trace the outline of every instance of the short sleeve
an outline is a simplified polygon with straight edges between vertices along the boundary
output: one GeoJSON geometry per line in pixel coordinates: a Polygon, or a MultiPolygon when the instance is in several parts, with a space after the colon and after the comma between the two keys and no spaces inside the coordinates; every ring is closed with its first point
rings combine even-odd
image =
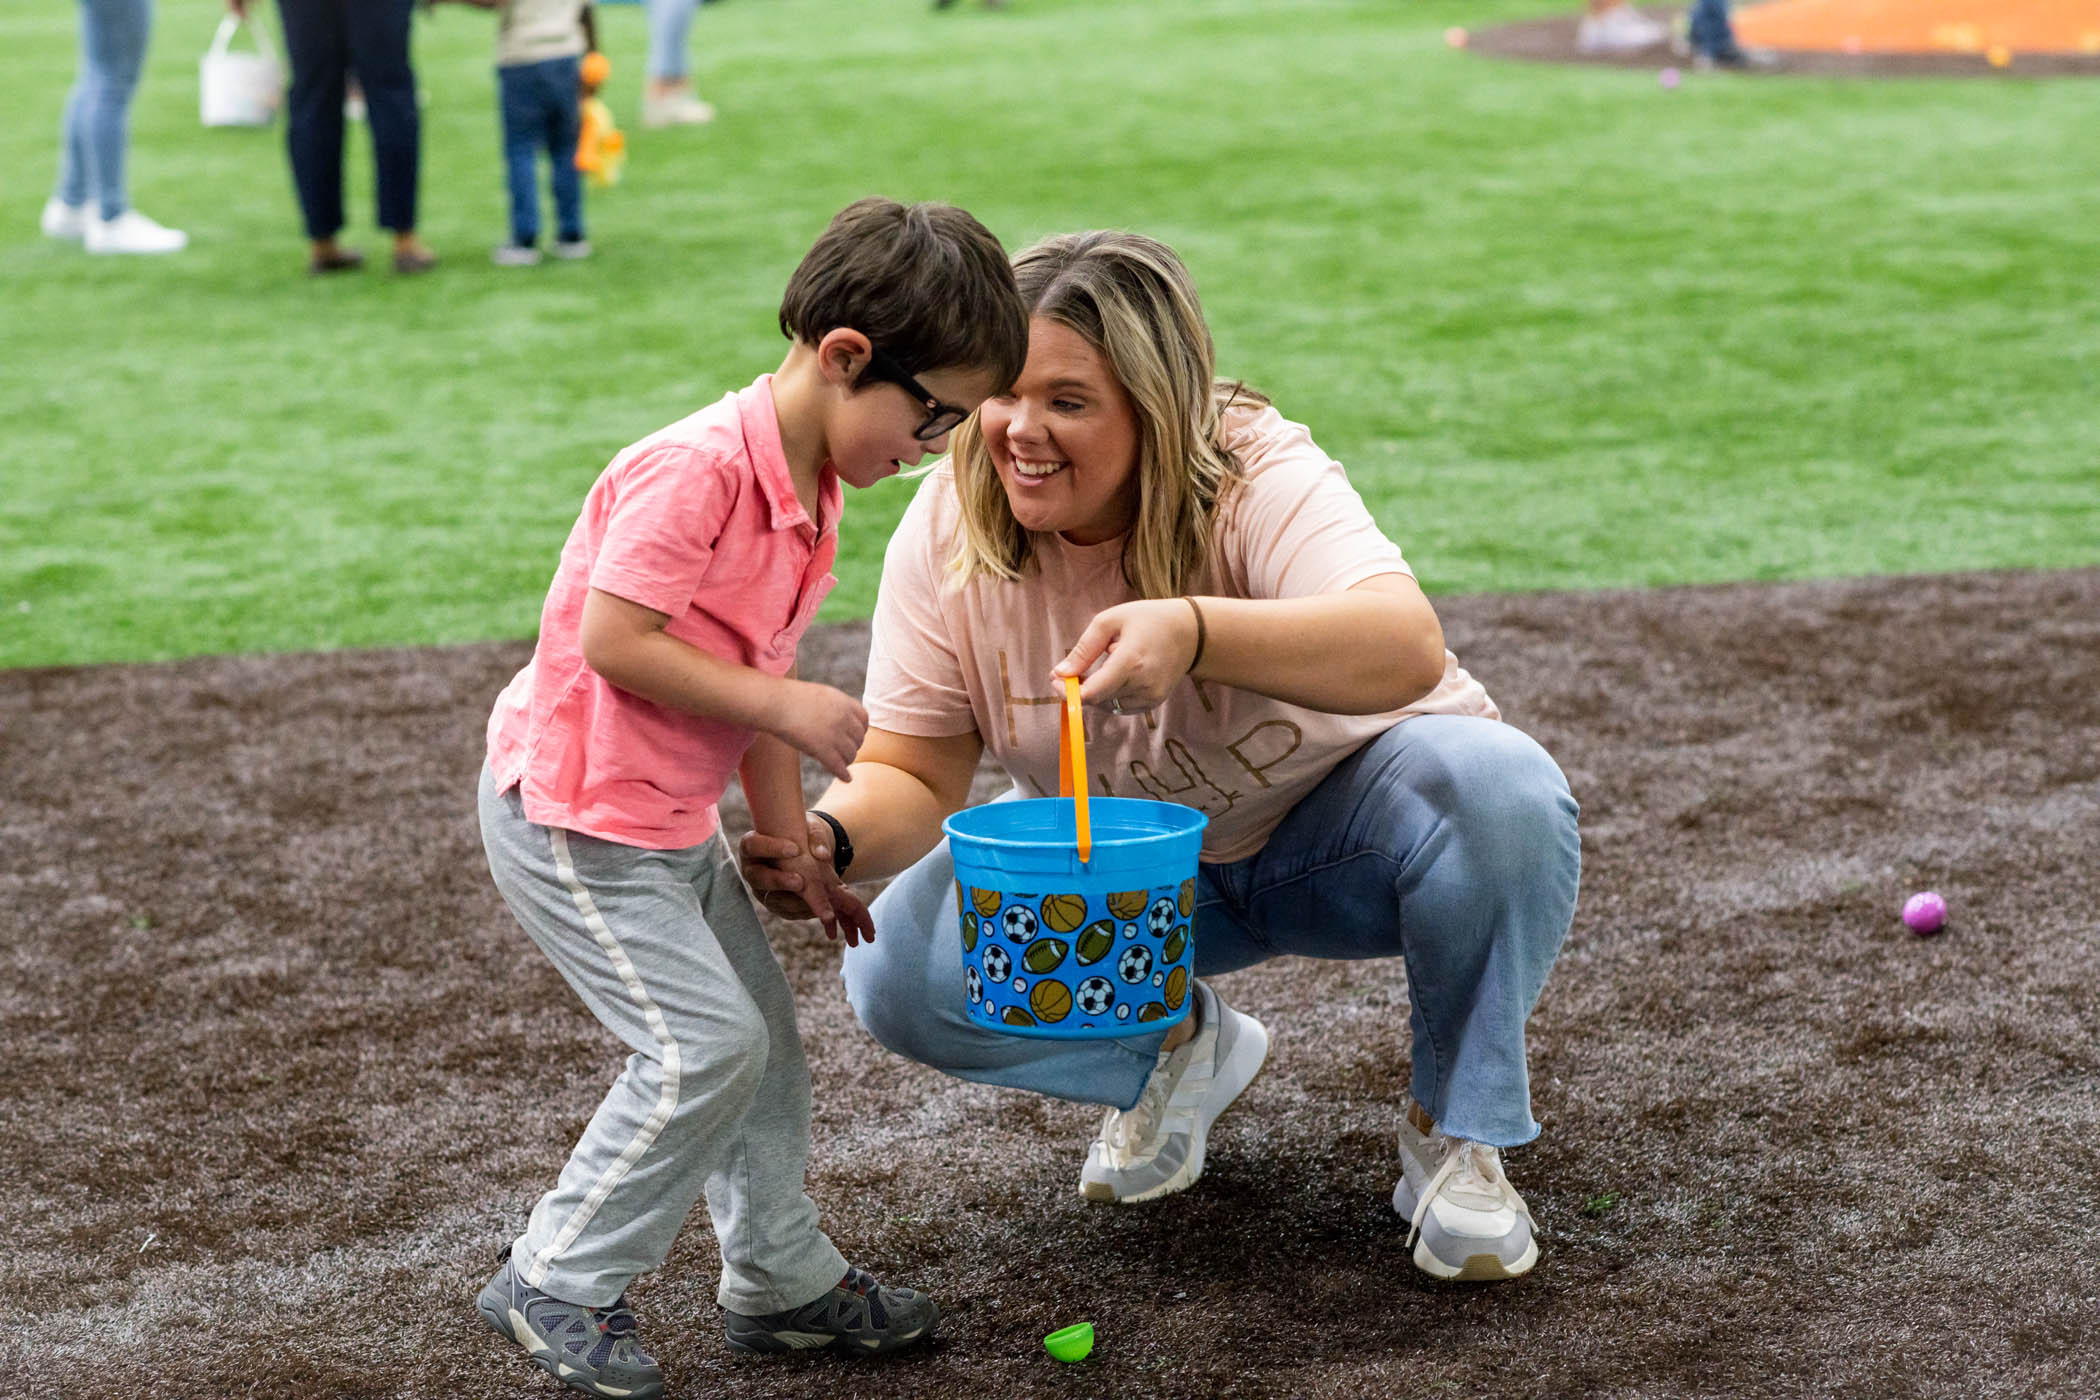
{"type": "Polygon", "coordinates": [[[941,591],[949,576],[942,559],[946,539],[936,525],[935,496],[945,488],[945,478],[932,475],[921,486],[888,543],[872,622],[865,700],[871,726],[916,737],[944,737],[975,732],[979,725],[965,680],[963,664],[942,606],[941,591]]]}
{"type": "Polygon", "coordinates": [[[659,444],[609,468],[595,488],[589,510],[599,528],[588,585],[673,617],[683,615],[697,594],[735,498],[737,476],[728,463],[688,444],[659,444]]]}
{"type": "Polygon", "coordinates": [[[1267,407],[1226,438],[1240,459],[1247,478],[1230,499],[1220,540],[1226,565],[1253,598],[1303,597],[1344,591],[1378,574],[1413,574],[1398,546],[1383,533],[1340,466],[1314,443],[1308,431],[1267,407]]]}

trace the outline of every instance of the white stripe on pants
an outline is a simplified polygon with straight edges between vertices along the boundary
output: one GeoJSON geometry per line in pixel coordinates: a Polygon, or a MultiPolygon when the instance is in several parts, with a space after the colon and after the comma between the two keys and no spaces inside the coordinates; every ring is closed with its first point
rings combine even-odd
{"type": "Polygon", "coordinates": [[[683,851],[648,851],[531,823],[515,790],[498,795],[484,766],[480,796],[481,831],[497,887],[521,924],[594,1014],[634,1051],[512,1251],[525,1282],[567,1302],[606,1307],[638,1276],[662,1263],[694,1202],[705,1193],[724,1261],[717,1301],[732,1311],[753,1315],[796,1307],[826,1293],[845,1272],[845,1261],[821,1231],[805,1189],[811,1091],[789,988],[722,839],[683,851]]]}

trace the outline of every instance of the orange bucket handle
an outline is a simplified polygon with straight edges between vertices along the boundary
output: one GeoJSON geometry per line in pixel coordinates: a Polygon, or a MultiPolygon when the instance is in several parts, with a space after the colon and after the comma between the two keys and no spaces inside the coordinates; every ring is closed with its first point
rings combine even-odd
{"type": "Polygon", "coordinates": [[[1059,777],[1061,797],[1071,797],[1074,802],[1077,853],[1082,863],[1090,861],[1091,842],[1088,789],[1085,770],[1085,750],[1080,697],[1080,680],[1069,676],[1064,680],[1065,694],[1060,736],[1059,777]]]}

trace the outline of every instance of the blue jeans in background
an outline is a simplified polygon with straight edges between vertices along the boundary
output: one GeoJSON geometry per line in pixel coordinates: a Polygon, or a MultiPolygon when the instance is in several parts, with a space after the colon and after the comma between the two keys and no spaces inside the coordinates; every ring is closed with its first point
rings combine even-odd
{"type": "Polygon", "coordinates": [[[81,67],[64,109],[59,177],[55,197],[76,209],[94,197],[102,220],[114,219],[129,208],[126,174],[130,110],[150,36],[153,0],[79,0],[81,67]]]}
{"type": "Polygon", "coordinates": [[[690,24],[700,0],[646,0],[649,40],[646,69],[649,78],[667,82],[685,78],[688,72],[687,43],[690,24]]]}
{"type": "Polygon", "coordinates": [[[502,136],[511,212],[511,242],[522,247],[537,243],[541,227],[537,175],[538,154],[545,149],[551,162],[550,182],[556,210],[557,238],[566,243],[584,239],[582,183],[575,162],[581,124],[580,58],[573,56],[498,68],[502,136]]]}
{"type": "Polygon", "coordinates": [[[1712,57],[1729,55],[1737,51],[1738,45],[1730,22],[1728,0],[1694,0],[1689,17],[1688,41],[1694,52],[1712,57]]]}
{"type": "MultiPolygon", "coordinates": [[[[1573,919],[1580,869],[1577,806],[1557,765],[1535,741],[1509,725],[1481,718],[1429,715],[1404,720],[1342,762],[1291,811],[1260,852],[1234,863],[1200,865],[1194,923],[1196,972],[1207,979],[1284,954],[1333,959],[1401,958],[1412,1001],[1412,1095],[1448,1134],[1503,1148],[1530,1141],[1539,1131],[1531,1112],[1524,1028],[1573,919]]],[[[1051,1040],[1006,1036],[969,1021],[955,924],[952,856],[945,841],[888,887],[871,906],[878,938],[845,950],[842,972],[848,996],[862,1024],[887,1048],[956,1077],[1128,1109],[1139,1099],[1165,1031],[1113,1040],[1051,1040]]]]}

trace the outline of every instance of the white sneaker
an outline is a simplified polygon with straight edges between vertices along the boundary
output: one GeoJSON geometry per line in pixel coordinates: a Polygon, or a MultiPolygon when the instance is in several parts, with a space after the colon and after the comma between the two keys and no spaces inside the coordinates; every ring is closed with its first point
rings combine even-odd
{"type": "Polygon", "coordinates": [[[589,258],[592,253],[592,246],[586,238],[574,240],[557,240],[553,246],[553,253],[556,258],[564,260],[579,260],[589,258]]]}
{"type": "Polygon", "coordinates": [[[1539,1255],[1529,1208],[1503,1173],[1498,1149],[1485,1144],[1451,1137],[1437,1131],[1421,1134],[1404,1115],[1398,1131],[1403,1174],[1392,1195],[1393,1210],[1410,1222],[1409,1242],[1415,1266],[1433,1277],[1466,1281],[1491,1281],[1514,1277],[1530,1270],[1539,1255]]]}
{"type": "Polygon", "coordinates": [[[494,246],[491,253],[492,262],[497,266],[510,267],[534,266],[542,261],[542,253],[536,245],[505,243],[494,246]]]}
{"type": "Polygon", "coordinates": [[[677,125],[696,125],[711,122],[716,114],[714,107],[689,91],[679,91],[659,96],[644,96],[642,124],[647,128],[662,128],[677,125]]]}
{"type": "Polygon", "coordinates": [[[1202,1174],[1208,1130],[1216,1119],[1252,1081],[1265,1059],[1268,1041],[1266,1028],[1256,1019],[1228,1008],[1205,984],[1197,982],[1195,1011],[1200,1023],[1196,1034],[1173,1052],[1161,1054],[1135,1106],[1128,1111],[1108,1110],[1080,1174],[1079,1192],[1090,1201],[1139,1202],[1180,1191],[1193,1184],[1202,1174]]]}
{"type": "Polygon", "coordinates": [[[96,218],[88,221],[84,231],[84,246],[92,254],[159,254],[181,251],[189,242],[185,232],[165,227],[136,209],[128,209],[111,220],[96,218]]]}
{"type": "Polygon", "coordinates": [[[45,237],[81,242],[84,238],[89,218],[87,205],[70,205],[55,196],[46,201],[40,219],[40,230],[45,237]]]}
{"type": "Polygon", "coordinates": [[[1577,50],[1586,54],[1629,54],[1663,44],[1670,34],[1664,23],[1644,17],[1629,3],[1620,3],[1598,14],[1584,16],[1578,28],[1577,50]]]}

